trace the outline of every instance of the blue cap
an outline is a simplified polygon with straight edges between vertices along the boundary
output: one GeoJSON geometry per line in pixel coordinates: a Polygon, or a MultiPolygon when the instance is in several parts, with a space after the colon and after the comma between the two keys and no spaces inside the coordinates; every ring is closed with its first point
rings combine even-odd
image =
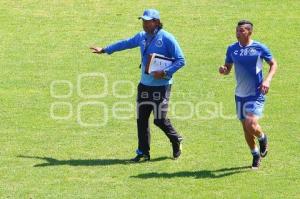
{"type": "Polygon", "coordinates": [[[160,15],[158,10],[154,9],[146,9],[143,14],[143,16],[141,16],[137,19],[149,20],[156,19],[160,19],[160,15]]]}

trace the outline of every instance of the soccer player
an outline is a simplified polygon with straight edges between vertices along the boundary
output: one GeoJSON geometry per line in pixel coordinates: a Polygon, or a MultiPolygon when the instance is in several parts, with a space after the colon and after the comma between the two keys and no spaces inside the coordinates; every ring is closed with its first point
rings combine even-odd
{"type": "Polygon", "coordinates": [[[137,118],[138,140],[138,147],[136,151],[136,157],[131,160],[135,162],[146,161],[150,160],[150,137],[149,118],[152,110],[154,114],[154,124],[160,128],[164,132],[171,142],[173,151],[173,158],[176,159],[181,155],[181,143],[183,139],[174,128],[167,116],[169,98],[171,90],[171,86],[173,81],[172,77],[175,72],[183,66],[185,65],[185,60],[181,49],[178,43],[172,34],[164,30],[160,18],[159,10],[151,9],[147,9],[139,19],[142,19],[144,32],[143,30],[130,38],[116,42],[104,48],[98,47],[92,47],[93,53],[101,54],[104,53],[111,54],[117,51],[140,47],[141,59],[141,79],[138,86],[137,99],[137,118]],[[163,70],[153,72],[152,74],[149,74],[145,71],[147,63],[149,60],[149,55],[155,53],[174,59],[174,61],[170,66],[163,70]]]}
{"type": "Polygon", "coordinates": [[[268,151],[268,141],[267,136],[263,131],[258,121],[263,111],[265,100],[265,96],[268,92],[272,78],[276,71],[277,64],[270,51],[265,45],[257,41],[252,40],[251,37],[253,30],[253,25],[250,21],[242,20],[238,22],[236,29],[236,36],[238,41],[229,46],[227,49],[225,64],[219,68],[219,72],[224,75],[228,75],[232,69],[233,63],[235,68],[235,74],[237,85],[235,91],[236,108],[238,119],[240,120],[243,127],[245,138],[253,156],[252,169],[259,169],[261,158],[266,156],[268,151]],[[263,78],[262,68],[264,59],[269,64],[269,71],[264,80],[263,78]],[[258,137],[259,146],[259,150],[254,139],[258,137]]]}

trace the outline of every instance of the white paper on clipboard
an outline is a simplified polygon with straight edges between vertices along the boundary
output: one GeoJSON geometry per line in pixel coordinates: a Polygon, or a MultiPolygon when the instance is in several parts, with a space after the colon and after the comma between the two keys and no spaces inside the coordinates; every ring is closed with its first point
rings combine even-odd
{"type": "Polygon", "coordinates": [[[174,59],[170,58],[164,56],[159,54],[153,53],[154,54],[150,54],[149,57],[148,62],[146,66],[145,71],[148,74],[150,74],[155,71],[162,71],[171,65],[174,61],[174,59]]]}

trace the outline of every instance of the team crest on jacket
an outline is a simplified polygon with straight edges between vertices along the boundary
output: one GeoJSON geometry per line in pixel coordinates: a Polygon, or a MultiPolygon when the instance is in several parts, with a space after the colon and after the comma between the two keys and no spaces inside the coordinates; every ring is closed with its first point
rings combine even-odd
{"type": "Polygon", "coordinates": [[[248,54],[251,56],[253,56],[257,54],[257,52],[255,48],[249,48],[248,50],[248,54]]]}
{"type": "Polygon", "coordinates": [[[163,41],[159,39],[159,40],[156,41],[155,44],[157,47],[162,47],[163,45],[163,41]]]}

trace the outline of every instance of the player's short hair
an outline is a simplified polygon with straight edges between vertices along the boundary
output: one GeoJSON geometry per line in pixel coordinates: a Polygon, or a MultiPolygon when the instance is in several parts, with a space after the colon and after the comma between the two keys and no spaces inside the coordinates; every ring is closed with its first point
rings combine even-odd
{"type": "Polygon", "coordinates": [[[253,23],[247,20],[240,20],[237,24],[237,26],[246,25],[248,25],[249,28],[248,28],[251,32],[253,29],[253,23]]]}

